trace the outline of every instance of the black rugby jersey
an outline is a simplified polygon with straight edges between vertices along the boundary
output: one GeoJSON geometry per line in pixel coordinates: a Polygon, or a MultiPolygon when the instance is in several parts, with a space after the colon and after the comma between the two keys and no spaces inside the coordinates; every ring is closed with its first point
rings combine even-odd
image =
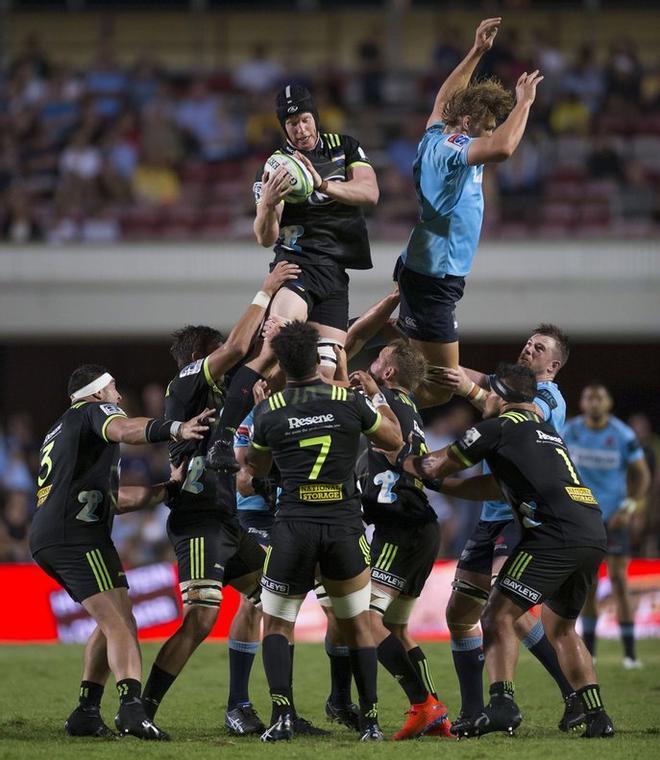
{"type": "Polygon", "coordinates": [[[319,380],[305,385],[291,385],[258,405],[255,410],[252,444],[256,449],[269,449],[280,471],[282,491],[278,499],[277,520],[295,520],[361,527],[361,508],[354,469],[362,432],[371,433],[380,426],[381,416],[362,395],[350,389],[327,384],[319,380]]]}
{"type": "Polygon", "coordinates": [[[119,445],[106,438],[107,425],[114,419],[127,416],[116,404],[81,401],[71,406],[49,430],[40,449],[40,467],[37,477],[37,507],[30,530],[30,548],[32,553],[53,545],[86,545],[109,541],[118,489],[119,445]]]}
{"type": "MultiPolygon", "coordinates": [[[[275,244],[276,262],[283,260],[297,261],[304,260],[317,265],[329,265],[336,264],[349,269],[371,269],[372,265],[367,228],[361,207],[341,203],[315,190],[305,203],[295,204],[285,202],[280,223],[280,234],[275,244]]],[[[363,165],[372,165],[356,139],[347,135],[329,134],[320,134],[317,146],[311,151],[299,151],[311,161],[322,180],[346,182],[348,168],[363,165]]],[[[263,168],[258,173],[253,189],[256,203],[260,203],[263,168]]],[[[281,152],[292,154],[296,151],[288,142],[281,152]]]]}
{"type": "MultiPolygon", "coordinates": [[[[366,522],[380,524],[400,524],[404,527],[414,524],[422,524],[436,521],[436,516],[425,494],[421,480],[407,473],[396,472],[383,454],[378,452],[370,441],[367,459],[368,471],[361,480],[362,490],[362,502],[366,522]]],[[[404,441],[409,442],[415,455],[427,453],[422,419],[411,397],[403,391],[381,388],[393,412],[399,421],[404,441]]]]}
{"type": "Polygon", "coordinates": [[[511,410],[498,417],[485,420],[466,431],[462,438],[450,446],[450,451],[467,467],[485,459],[505,496],[522,524],[524,540],[540,547],[587,546],[602,548],[606,546],[605,533],[600,508],[590,489],[584,485],[563,440],[552,427],[530,412],[511,410]]]}
{"type": "Polygon", "coordinates": [[[224,405],[225,395],[224,382],[217,383],[209,371],[207,358],[194,361],[183,368],[168,386],[165,401],[165,416],[170,419],[187,420],[200,413],[206,408],[216,409],[214,422],[206,435],[200,440],[170,442],[169,447],[171,461],[177,467],[185,457],[189,460],[186,477],[179,493],[169,504],[173,511],[170,519],[176,519],[177,524],[197,512],[210,512],[233,515],[236,508],[235,477],[206,470],[206,454],[212,431],[219,423],[220,413],[224,405]]]}

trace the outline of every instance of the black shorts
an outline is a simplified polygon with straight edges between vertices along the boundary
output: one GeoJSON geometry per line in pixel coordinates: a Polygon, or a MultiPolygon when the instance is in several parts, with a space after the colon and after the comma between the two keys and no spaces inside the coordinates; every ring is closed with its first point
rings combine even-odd
{"type": "Polygon", "coordinates": [[[286,282],[283,287],[288,288],[306,301],[308,310],[307,320],[323,325],[345,331],[348,329],[349,306],[348,288],[349,284],[349,276],[341,266],[332,264],[324,265],[314,265],[298,258],[294,254],[290,258],[279,254],[271,266],[271,270],[278,261],[286,260],[296,264],[302,269],[297,279],[286,282]]]}
{"type": "Polygon", "coordinates": [[[252,535],[257,542],[262,546],[269,546],[271,542],[271,534],[274,522],[274,514],[269,511],[238,509],[238,515],[239,523],[242,530],[246,533],[252,535]]]}
{"type": "Polygon", "coordinates": [[[407,528],[402,526],[394,527],[376,525],[371,544],[372,568],[371,577],[373,581],[390,588],[406,596],[418,598],[431,572],[439,551],[440,541],[439,527],[437,521],[407,528]]]}
{"type": "Polygon", "coordinates": [[[339,581],[356,577],[370,565],[369,545],[362,529],[323,523],[284,520],[276,522],[271,535],[271,544],[268,550],[261,583],[264,589],[287,596],[304,595],[315,586],[316,569],[319,564],[321,577],[339,581]]]}
{"type": "Polygon", "coordinates": [[[128,588],[128,583],[118,553],[112,543],[103,543],[96,545],[56,545],[44,548],[35,553],[34,560],[46,573],[57,581],[77,603],[97,594],[115,588],[128,588]]]}
{"type": "Polygon", "coordinates": [[[427,342],[452,343],[458,341],[458,324],[456,318],[456,305],[463,295],[465,284],[465,278],[448,274],[443,278],[436,278],[414,272],[397,262],[395,277],[400,289],[400,303],[397,327],[409,338],[427,342]]]}
{"type": "Polygon", "coordinates": [[[254,537],[241,530],[237,519],[230,520],[209,516],[189,521],[188,524],[180,525],[180,518],[175,522],[170,518],[168,525],[168,534],[175,551],[177,558],[180,583],[201,580],[214,580],[226,585],[236,579],[262,569],[266,554],[254,537]]]}
{"type": "Polygon", "coordinates": [[[493,561],[495,557],[510,556],[520,539],[520,529],[518,523],[514,520],[485,521],[480,519],[462,551],[457,565],[458,569],[490,576],[492,572],[493,561]]]}
{"type": "Polygon", "coordinates": [[[631,552],[630,541],[630,533],[627,526],[618,528],[610,529],[606,523],[607,549],[607,554],[614,556],[630,556],[631,552]]]}
{"type": "Polygon", "coordinates": [[[562,547],[537,549],[523,540],[503,567],[496,581],[497,589],[525,611],[537,604],[544,603],[559,616],[566,619],[576,619],[581,611],[605,554],[603,549],[592,547],[562,547]]]}

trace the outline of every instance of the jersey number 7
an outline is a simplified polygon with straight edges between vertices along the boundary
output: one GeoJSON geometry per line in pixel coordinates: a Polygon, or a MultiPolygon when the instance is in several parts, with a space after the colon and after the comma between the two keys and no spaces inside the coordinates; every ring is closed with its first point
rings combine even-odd
{"type": "Polygon", "coordinates": [[[331,435],[325,435],[304,439],[299,441],[300,448],[320,446],[320,451],[308,478],[310,480],[316,480],[327,457],[331,447],[332,439],[331,435]]]}

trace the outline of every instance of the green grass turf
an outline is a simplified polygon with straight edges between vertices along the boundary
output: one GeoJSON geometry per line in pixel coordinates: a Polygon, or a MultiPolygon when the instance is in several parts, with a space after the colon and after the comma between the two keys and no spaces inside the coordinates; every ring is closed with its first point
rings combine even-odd
{"type": "MultiPolygon", "coordinates": [[[[660,756],[660,641],[641,641],[638,653],[647,666],[641,671],[623,671],[618,642],[600,642],[598,666],[606,706],[614,720],[618,736],[608,740],[589,741],[562,734],[555,728],[563,707],[556,688],[535,660],[522,651],[517,678],[517,698],[525,718],[514,738],[498,735],[459,742],[430,738],[402,743],[360,745],[348,730],[333,727],[331,736],[321,740],[299,737],[290,743],[263,745],[255,739],[231,739],[222,727],[227,685],[227,653],[224,644],[209,643],[201,647],[163,702],[157,722],[175,737],[171,744],[152,744],[129,738],[114,742],[66,737],[61,726],[75,704],[83,650],[76,646],[0,646],[0,760],[19,758],[58,760],[72,758],[125,758],[127,753],[139,753],[139,758],[163,759],[274,758],[349,757],[400,758],[445,756],[473,760],[505,754],[509,757],[547,759],[559,757],[628,760],[639,758],[649,759],[660,756]]],[[[327,728],[323,708],[328,689],[328,662],[321,645],[296,646],[295,681],[297,707],[302,715],[327,728]]],[[[431,661],[438,689],[454,717],[458,707],[458,693],[448,644],[426,644],[424,648],[431,661]]],[[[380,722],[388,737],[401,726],[406,705],[403,693],[383,669],[379,671],[380,722]]],[[[269,702],[259,654],[253,671],[252,696],[262,717],[269,717],[269,702]]],[[[114,687],[110,686],[102,704],[106,722],[111,725],[116,703],[114,687]]],[[[143,646],[146,671],[157,652],[157,644],[143,646]]]]}

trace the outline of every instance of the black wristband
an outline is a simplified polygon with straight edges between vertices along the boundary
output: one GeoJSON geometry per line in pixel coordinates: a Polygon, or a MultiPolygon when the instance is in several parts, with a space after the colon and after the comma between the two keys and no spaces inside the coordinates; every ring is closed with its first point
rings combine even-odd
{"type": "Polygon", "coordinates": [[[435,479],[422,479],[422,483],[426,489],[434,491],[441,493],[441,489],[444,478],[437,478],[435,479]]]}
{"type": "Polygon", "coordinates": [[[164,503],[168,505],[179,495],[181,488],[181,482],[171,480],[164,483],[163,486],[166,492],[166,498],[164,503]]]}
{"type": "Polygon", "coordinates": [[[147,442],[151,443],[166,442],[170,440],[173,425],[175,421],[163,418],[159,418],[155,419],[151,419],[147,424],[145,428],[145,438],[147,442]]]}
{"type": "Polygon", "coordinates": [[[399,452],[396,458],[395,462],[393,466],[397,471],[403,471],[404,460],[412,453],[412,447],[410,443],[404,443],[403,447],[399,452]]]}

